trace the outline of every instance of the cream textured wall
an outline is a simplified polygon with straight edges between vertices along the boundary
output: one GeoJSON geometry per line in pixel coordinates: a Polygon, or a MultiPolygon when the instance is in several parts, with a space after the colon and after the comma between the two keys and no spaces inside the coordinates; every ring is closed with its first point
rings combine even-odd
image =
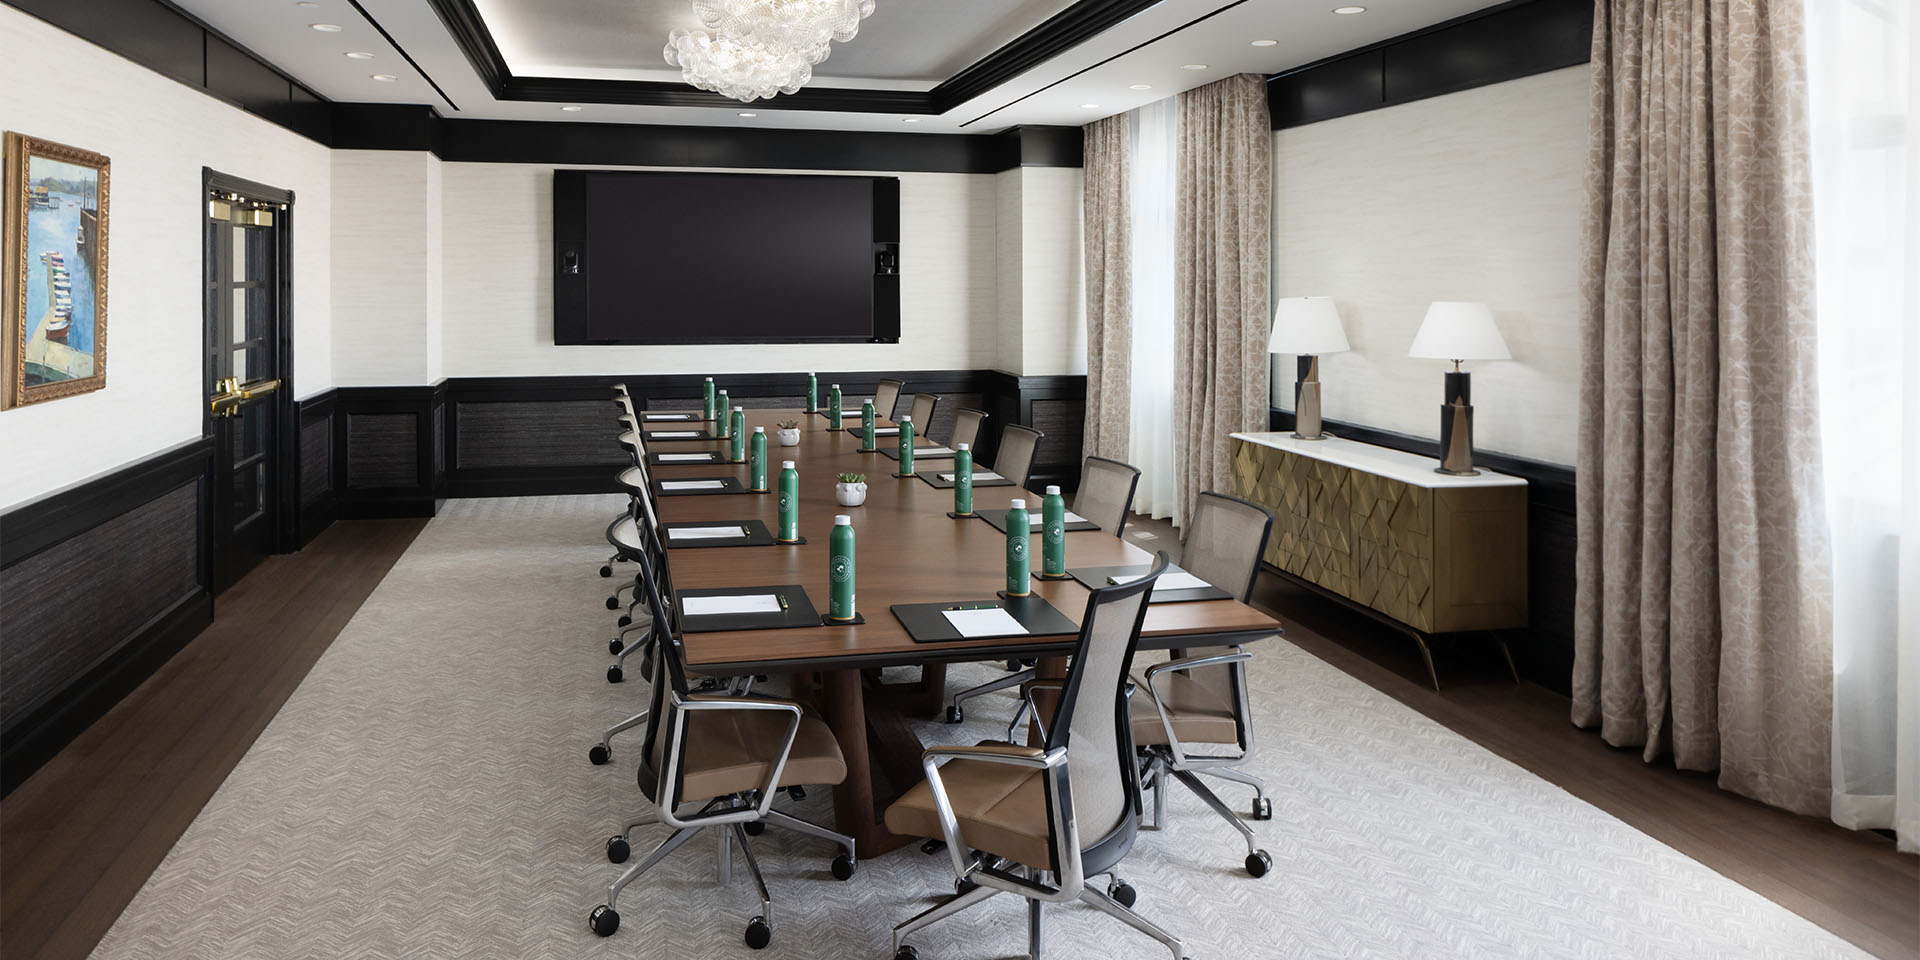
{"type": "Polygon", "coordinates": [[[296,396],[307,397],[333,386],[330,332],[330,168],[327,148],[150,71],[5,5],[0,10],[0,128],[103,153],[112,162],[109,219],[107,383],[105,390],[0,412],[0,509],[132,463],[202,435],[203,241],[202,167],[295,191],[293,304],[296,396]]]}
{"type": "Polygon", "coordinates": [[[435,366],[440,352],[437,285],[442,271],[435,227],[438,218],[440,161],[425,152],[337,150],[332,155],[333,193],[332,275],[334,375],[339,386],[421,385],[437,381],[435,366]]]}
{"type": "Polygon", "coordinates": [[[865,370],[963,369],[996,366],[996,180],[990,175],[901,173],[902,342],[895,344],[829,344],[638,346],[556,346],[552,341],[552,165],[448,163],[441,166],[443,295],[442,338],[445,377],[568,375],[685,372],[725,373],[816,369],[865,370]]]}
{"type": "Polygon", "coordinates": [[[1021,167],[1022,267],[1020,289],[1023,364],[1019,372],[1025,375],[1086,374],[1086,361],[1082,241],[1083,170],[1079,168],[1021,167]]]}
{"type": "MultiPolygon", "coordinates": [[[[1274,133],[1274,297],[1325,295],[1338,303],[1353,351],[1322,358],[1323,406],[1326,417],[1437,439],[1444,362],[1410,359],[1405,355],[1430,300],[1481,300],[1491,304],[1514,360],[1471,363],[1477,447],[1571,465],[1575,458],[1578,370],[1578,284],[1589,69],[1585,65],[1274,133]]],[[[1283,357],[1273,384],[1277,405],[1292,408],[1293,357],[1283,357]]]]}

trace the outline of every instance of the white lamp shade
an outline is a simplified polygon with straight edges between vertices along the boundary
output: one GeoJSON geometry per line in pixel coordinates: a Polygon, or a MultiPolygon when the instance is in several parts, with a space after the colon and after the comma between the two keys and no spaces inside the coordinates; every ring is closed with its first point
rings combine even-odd
{"type": "Polygon", "coordinates": [[[1451,360],[1504,360],[1512,357],[1495,323],[1491,309],[1484,302],[1436,301],[1431,304],[1409,350],[1409,357],[1451,360]]]}
{"type": "Polygon", "coordinates": [[[1268,349],[1270,353],[1283,353],[1315,355],[1345,352],[1350,349],[1338,311],[1332,300],[1326,297],[1291,297],[1277,301],[1268,349]]]}

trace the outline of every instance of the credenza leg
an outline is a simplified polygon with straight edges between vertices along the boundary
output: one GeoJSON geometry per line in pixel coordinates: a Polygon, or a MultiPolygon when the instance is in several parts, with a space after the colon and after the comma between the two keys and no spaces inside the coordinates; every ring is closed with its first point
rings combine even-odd
{"type": "Polygon", "coordinates": [[[1430,682],[1437,693],[1441,688],[1427,638],[1417,631],[1408,631],[1415,640],[1421,653],[1430,677],[1430,682]]]}

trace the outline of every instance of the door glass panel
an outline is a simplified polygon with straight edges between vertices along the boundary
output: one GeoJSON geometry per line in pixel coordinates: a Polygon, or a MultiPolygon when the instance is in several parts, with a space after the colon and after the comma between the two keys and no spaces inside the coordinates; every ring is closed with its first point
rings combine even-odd
{"type": "Polygon", "coordinates": [[[239,343],[247,339],[247,331],[245,325],[239,319],[248,316],[248,301],[250,291],[246,288],[235,288],[230,292],[231,304],[231,342],[239,343]]]}
{"type": "Polygon", "coordinates": [[[249,360],[249,355],[252,351],[244,348],[232,351],[232,369],[231,376],[235,377],[243,384],[249,382],[251,375],[249,360]]]}
{"type": "MultiPolygon", "coordinates": [[[[237,310],[235,319],[236,335],[244,329],[245,339],[256,340],[267,337],[271,328],[273,303],[271,290],[264,285],[249,288],[245,291],[244,312],[237,310]]],[[[241,305],[236,301],[236,308],[241,305]]]]}
{"type": "Polygon", "coordinates": [[[241,282],[256,278],[248,268],[249,253],[245,230],[237,226],[228,226],[231,253],[230,260],[231,273],[229,280],[233,282],[241,282]]]}

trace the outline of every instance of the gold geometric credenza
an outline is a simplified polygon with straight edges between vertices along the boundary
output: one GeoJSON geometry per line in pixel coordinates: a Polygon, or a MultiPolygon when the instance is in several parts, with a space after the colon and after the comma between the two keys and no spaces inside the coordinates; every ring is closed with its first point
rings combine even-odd
{"type": "Polygon", "coordinates": [[[1439,687],[1425,635],[1527,626],[1526,480],[1489,472],[1468,478],[1434,473],[1438,460],[1340,438],[1303,442],[1286,433],[1242,433],[1230,437],[1235,494],[1270,508],[1277,521],[1264,559],[1281,570],[1403,626],[1419,643],[1435,686],[1439,687]]]}

